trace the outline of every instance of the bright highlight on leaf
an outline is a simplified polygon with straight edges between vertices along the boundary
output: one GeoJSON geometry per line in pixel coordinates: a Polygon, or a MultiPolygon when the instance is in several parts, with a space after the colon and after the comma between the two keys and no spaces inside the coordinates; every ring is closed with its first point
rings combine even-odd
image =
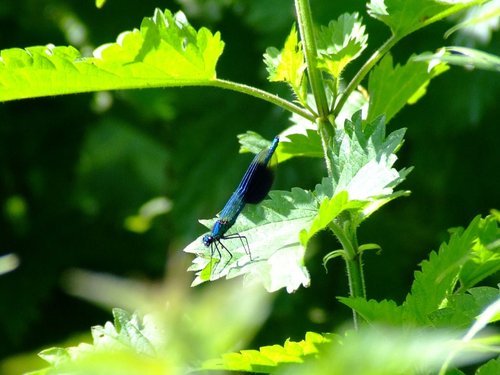
{"type": "Polygon", "coordinates": [[[381,21],[390,27],[393,34],[399,38],[403,37],[427,25],[442,19],[459,11],[485,2],[487,0],[371,0],[367,5],[369,15],[381,21]]]}
{"type": "Polygon", "coordinates": [[[281,51],[274,47],[269,47],[264,55],[264,61],[269,75],[268,79],[272,82],[287,82],[290,86],[300,102],[305,103],[307,98],[307,80],[305,74],[306,67],[304,54],[302,48],[302,43],[299,41],[296,29],[294,25],[285,43],[284,47],[281,51]]]}
{"type": "Polygon", "coordinates": [[[365,32],[365,27],[362,23],[362,18],[358,13],[350,14],[347,13],[340,16],[337,21],[330,21],[327,27],[321,26],[317,33],[318,48],[319,56],[319,68],[325,71],[335,78],[338,78],[347,64],[359,56],[363,50],[367,47],[367,42],[368,36],[365,32]]]}
{"type": "Polygon", "coordinates": [[[320,349],[324,347],[329,341],[329,339],[316,333],[308,332],[304,340],[297,342],[287,340],[283,346],[279,345],[267,346],[262,347],[258,350],[243,350],[238,353],[228,353],[223,355],[222,358],[209,360],[202,364],[201,370],[216,370],[239,371],[265,373],[274,372],[281,366],[292,363],[301,363],[305,360],[318,354],[320,349]]]}
{"type": "Polygon", "coordinates": [[[202,28],[197,31],[189,25],[183,13],[179,12],[173,15],[167,10],[163,12],[157,9],[153,17],[144,18],[140,28],[120,34],[115,43],[106,44],[96,49],[91,57],[84,57],[73,47],[40,46],[23,49],[16,48],[0,51],[0,100],[4,101],[32,97],[106,90],[178,86],[207,84],[216,79],[216,63],[222,53],[224,44],[220,39],[220,33],[212,34],[208,29],[202,28]]]}
{"type": "Polygon", "coordinates": [[[413,57],[413,61],[429,61],[435,64],[436,62],[447,63],[453,65],[461,66],[467,68],[473,68],[493,71],[500,72],[500,57],[481,51],[475,49],[464,47],[457,47],[452,46],[448,47],[444,47],[440,49],[435,53],[426,53],[413,57]]]}

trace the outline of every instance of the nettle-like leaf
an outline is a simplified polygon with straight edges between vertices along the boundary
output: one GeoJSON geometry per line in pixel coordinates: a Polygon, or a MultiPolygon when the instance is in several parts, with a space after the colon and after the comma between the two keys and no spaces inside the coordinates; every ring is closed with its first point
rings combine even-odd
{"type": "Polygon", "coordinates": [[[403,311],[402,307],[397,305],[395,301],[389,300],[376,301],[374,300],[369,300],[359,297],[338,297],[338,300],[357,312],[366,322],[373,324],[383,324],[383,325],[399,327],[403,322],[403,311]]]}
{"type": "Polygon", "coordinates": [[[317,333],[311,332],[307,332],[304,340],[297,342],[287,340],[283,346],[279,345],[266,346],[262,347],[258,350],[242,350],[237,353],[229,353],[225,354],[219,359],[209,360],[202,364],[201,370],[215,370],[238,371],[257,373],[268,373],[277,371],[284,365],[292,363],[301,363],[308,358],[315,357],[323,346],[329,342],[329,339],[317,333]]]}
{"type": "Polygon", "coordinates": [[[66,348],[51,348],[43,351],[38,355],[52,366],[57,367],[68,365],[75,361],[80,360],[97,355],[101,352],[109,354],[111,352],[133,353],[142,356],[154,356],[156,353],[156,348],[160,347],[159,336],[156,327],[151,320],[139,318],[136,314],[131,314],[121,309],[113,309],[114,323],[108,322],[103,326],[98,326],[92,327],[92,332],[93,344],[87,344],[83,343],[78,346],[66,348]]]}
{"type": "Polygon", "coordinates": [[[274,47],[268,47],[264,56],[264,61],[269,74],[268,79],[272,82],[287,82],[291,87],[297,96],[299,100],[305,100],[306,96],[306,81],[305,74],[306,64],[301,42],[299,40],[297,31],[294,25],[285,43],[284,47],[281,51],[274,47]]]}
{"type": "Polygon", "coordinates": [[[475,49],[464,47],[450,46],[441,48],[435,53],[425,53],[411,58],[415,61],[429,61],[433,63],[437,62],[441,62],[453,65],[461,66],[467,68],[474,68],[493,71],[500,72],[500,57],[481,51],[475,49]]]}
{"type": "Polygon", "coordinates": [[[429,315],[429,319],[435,327],[451,327],[460,329],[464,329],[472,324],[484,309],[487,306],[494,302],[500,297],[500,293],[498,288],[486,287],[479,287],[470,289],[465,293],[456,294],[447,299],[446,306],[435,311],[429,315]]]}
{"type": "MultiPolygon", "coordinates": [[[[308,228],[317,212],[317,201],[312,193],[295,187],[291,192],[277,191],[270,192],[271,199],[265,201],[258,205],[248,205],[240,215],[228,234],[237,233],[248,240],[252,259],[246,254],[243,242],[239,238],[222,240],[226,250],[219,247],[221,260],[218,253],[211,254],[211,250],[203,245],[201,236],[185,248],[185,252],[197,254],[189,271],[196,271],[196,277],[193,282],[193,286],[209,280],[214,280],[224,277],[229,278],[244,275],[248,282],[261,282],[268,291],[274,291],[285,287],[289,293],[295,290],[302,285],[308,286],[310,281],[308,273],[304,265],[305,248],[299,243],[298,234],[303,228],[308,228]]],[[[210,230],[216,219],[199,221],[210,230]]]]}
{"type": "Polygon", "coordinates": [[[405,129],[400,129],[391,133],[386,137],[385,132],[386,128],[384,118],[380,117],[372,122],[364,125],[361,116],[361,112],[357,112],[350,121],[346,121],[344,129],[337,129],[336,138],[332,146],[332,152],[330,156],[333,168],[333,180],[324,179],[322,184],[316,188],[316,193],[321,201],[325,196],[334,198],[338,194],[345,191],[348,195],[348,199],[353,208],[349,208],[353,225],[357,226],[371,214],[383,205],[402,195],[409,194],[405,191],[395,191],[394,188],[404,180],[411,169],[396,170],[393,166],[397,159],[395,153],[400,147],[403,141],[405,129]]]}
{"type": "Polygon", "coordinates": [[[362,23],[362,17],[357,13],[349,14],[347,13],[340,16],[337,21],[333,20],[326,27],[321,25],[317,32],[317,36],[319,59],[318,63],[319,68],[325,71],[335,78],[338,78],[347,64],[359,56],[363,50],[367,47],[367,42],[368,36],[365,32],[365,27],[362,23]]]}
{"type": "Polygon", "coordinates": [[[448,66],[444,63],[434,62],[419,62],[414,58],[410,58],[406,64],[393,66],[393,61],[392,56],[387,55],[374,69],[371,73],[369,79],[368,89],[370,97],[369,102],[368,121],[372,121],[379,116],[384,114],[388,123],[406,104],[413,104],[423,96],[431,79],[448,70],[448,66]]]}
{"type": "MultiPolygon", "coordinates": [[[[289,292],[295,290],[301,285],[308,286],[310,277],[304,266],[305,249],[309,240],[319,231],[324,229],[343,212],[348,211],[352,225],[356,227],[372,213],[383,205],[407,192],[393,190],[404,179],[409,170],[405,169],[399,171],[392,167],[397,158],[394,153],[402,143],[404,130],[398,130],[385,137],[385,125],[382,117],[371,123],[364,126],[361,118],[361,112],[357,112],[352,121],[347,121],[344,129],[338,129],[336,141],[332,146],[331,158],[334,169],[334,178],[326,178],[311,192],[296,188],[289,192],[270,192],[271,199],[257,206],[248,205],[232,227],[228,235],[237,233],[247,239],[250,246],[252,260],[245,252],[245,246],[241,239],[237,238],[222,240],[228,251],[219,245],[219,251],[202,246],[201,236],[183,250],[197,255],[190,270],[197,272],[193,285],[223,277],[230,278],[244,274],[248,281],[260,281],[270,292],[285,287],[289,292]]],[[[210,230],[216,219],[200,221],[210,230]]],[[[250,143],[248,134],[245,138],[250,143]]]]}
{"type": "Polygon", "coordinates": [[[477,284],[484,279],[500,270],[500,232],[497,221],[490,216],[488,219],[480,222],[480,232],[472,248],[471,258],[465,263],[460,273],[460,280],[462,289],[467,289],[477,284]]]}
{"type": "Polygon", "coordinates": [[[395,36],[401,38],[425,26],[465,9],[485,2],[487,0],[371,0],[367,5],[369,15],[381,21],[387,25],[395,36]]]}
{"type": "MultiPolygon", "coordinates": [[[[494,217],[490,216],[484,219],[477,216],[465,230],[457,229],[452,235],[449,241],[441,245],[438,252],[432,252],[427,260],[423,262],[421,271],[416,272],[411,292],[401,306],[396,305],[391,301],[377,301],[351,297],[345,298],[339,298],[341,302],[354,309],[370,323],[380,323],[391,324],[391,319],[406,326],[423,325],[432,325],[440,327],[463,327],[470,326],[482,310],[492,302],[498,299],[498,289],[482,287],[459,291],[455,288],[466,265],[471,262],[481,240],[486,238],[490,240],[493,230],[494,217]]],[[[483,272],[482,279],[491,274],[488,266],[483,272]]]]}
{"type": "Polygon", "coordinates": [[[173,15],[167,10],[163,12],[157,9],[152,17],[144,17],[140,29],[120,33],[116,43],[106,44],[96,49],[91,57],[84,57],[73,47],[40,46],[23,49],[15,48],[0,51],[0,100],[4,101],[23,98],[106,90],[207,84],[216,79],[215,68],[224,46],[219,33],[212,34],[208,29],[202,28],[197,31],[189,25],[183,13],[179,12],[173,15]]]}
{"type": "Polygon", "coordinates": [[[429,314],[445,306],[443,305],[453,292],[459,279],[460,272],[463,266],[471,257],[474,244],[482,234],[484,226],[484,222],[492,220],[491,217],[483,219],[477,216],[465,230],[457,229],[452,235],[448,243],[443,243],[440,247],[438,252],[431,252],[428,260],[422,262],[421,271],[415,272],[415,278],[410,293],[405,300],[404,305],[408,320],[412,320],[419,324],[429,324],[429,314]]]}

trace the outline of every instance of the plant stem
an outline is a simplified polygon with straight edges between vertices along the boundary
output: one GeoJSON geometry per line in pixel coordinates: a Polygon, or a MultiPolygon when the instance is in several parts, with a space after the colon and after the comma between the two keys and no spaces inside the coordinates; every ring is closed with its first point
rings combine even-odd
{"type": "MultiPolygon", "coordinates": [[[[358,246],[355,231],[349,236],[346,230],[340,225],[336,223],[331,223],[329,226],[341,244],[344,250],[344,259],[346,263],[346,269],[348,278],[350,297],[359,297],[366,298],[366,294],[362,264],[361,254],[358,250],[358,246]]],[[[358,327],[358,315],[353,309],[353,323],[356,330],[358,327]]]]}
{"type": "Polygon", "coordinates": [[[236,91],[242,93],[267,101],[276,105],[284,109],[297,114],[313,122],[315,118],[312,114],[300,107],[278,96],[257,88],[243,84],[226,80],[221,79],[217,79],[210,82],[209,85],[225,89],[236,91]]]}
{"type": "Polygon", "coordinates": [[[385,42],[385,43],[374,52],[361,68],[358,72],[349,83],[345,90],[340,97],[334,108],[333,113],[335,117],[339,114],[342,108],[345,104],[347,100],[350,95],[357,87],[373,67],[373,66],[401,39],[393,35],[385,42]]]}
{"type": "Polygon", "coordinates": [[[307,0],[295,0],[295,5],[299,30],[305,54],[308,75],[311,88],[316,104],[319,116],[323,120],[328,121],[329,110],[325,90],[320,72],[317,68],[317,50],[309,1],[307,0]]]}

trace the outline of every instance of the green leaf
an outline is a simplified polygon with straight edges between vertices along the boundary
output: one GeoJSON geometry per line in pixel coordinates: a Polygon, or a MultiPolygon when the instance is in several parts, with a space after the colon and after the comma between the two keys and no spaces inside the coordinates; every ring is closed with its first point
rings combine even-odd
{"type": "Polygon", "coordinates": [[[337,130],[331,156],[333,169],[333,178],[331,188],[328,186],[329,182],[324,179],[322,190],[328,192],[330,188],[332,192],[325,195],[333,197],[341,191],[347,191],[350,201],[359,201],[353,210],[356,226],[383,205],[400,196],[409,193],[402,191],[394,191],[394,188],[404,180],[411,169],[396,170],[393,166],[397,159],[395,153],[402,144],[405,129],[400,129],[390,133],[386,138],[384,118],[380,117],[372,122],[365,125],[362,124],[361,113],[359,112],[353,116],[352,121],[346,121],[344,129],[337,130]]]}
{"type": "Polygon", "coordinates": [[[274,82],[288,82],[300,100],[305,100],[306,96],[305,85],[305,78],[304,74],[306,66],[302,45],[298,38],[298,34],[294,25],[285,43],[284,48],[280,51],[273,47],[269,47],[264,55],[264,61],[266,65],[269,76],[268,77],[269,81],[274,82]]]}
{"type": "Polygon", "coordinates": [[[429,319],[435,327],[451,327],[455,329],[464,329],[470,326],[485,308],[500,297],[498,288],[484,287],[479,287],[468,290],[467,293],[451,295],[446,302],[446,306],[429,314],[429,319]]]}
{"type": "MultiPolygon", "coordinates": [[[[320,138],[317,132],[317,126],[306,120],[303,120],[279,134],[280,142],[275,153],[279,164],[294,157],[314,157],[319,158],[323,157],[323,153],[320,138]]],[[[252,131],[247,132],[237,136],[241,145],[240,152],[249,152],[256,153],[264,148],[269,146],[270,142],[260,135],[252,131]]]]}
{"type": "Polygon", "coordinates": [[[393,66],[393,60],[390,55],[386,55],[382,61],[377,65],[371,73],[369,79],[368,89],[370,97],[367,121],[372,121],[380,115],[385,115],[387,123],[407,104],[413,104],[425,94],[430,80],[448,70],[448,66],[444,63],[427,62],[417,61],[417,57],[410,58],[408,62],[403,66],[399,65],[393,66]]]}
{"type": "Polygon", "coordinates": [[[411,293],[407,296],[404,306],[409,320],[413,320],[419,324],[429,324],[429,314],[439,309],[453,293],[455,287],[462,267],[471,256],[471,250],[481,231],[482,224],[484,220],[477,216],[471,223],[466,230],[457,230],[452,235],[448,243],[443,243],[440,247],[438,252],[431,252],[428,260],[422,262],[421,271],[415,272],[415,279],[411,289],[411,293]]]}
{"type": "Polygon", "coordinates": [[[444,37],[447,38],[453,33],[457,31],[462,31],[463,34],[472,35],[479,41],[484,44],[488,44],[491,39],[491,34],[498,29],[498,18],[500,15],[500,4],[498,0],[488,0],[485,4],[468,9],[464,14],[460,14],[461,22],[451,28],[445,33],[444,37]]]}
{"type": "Polygon", "coordinates": [[[496,358],[489,361],[478,368],[475,374],[476,375],[496,375],[500,373],[500,358],[496,358]]]}
{"type": "Polygon", "coordinates": [[[330,74],[335,78],[338,78],[347,64],[356,59],[367,46],[367,42],[368,36],[365,32],[365,27],[362,23],[362,17],[357,13],[350,14],[346,13],[339,17],[337,21],[331,20],[327,27],[321,25],[317,33],[317,38],[319,58],[318,60],[319,68],[330,74]]]}
{"type": "Polygon", "coordinates": [[[462,289],[467,289],[477,284],[482,280],[500,270],[500,232],[497,221],[492,216],[488,216],[485,220],[480,222],[480,232],[472,248],[471,257],[464,265],[460,273],[460,281],[462,285],[462,289]]]}
{"type": "MultiPolygon", "coordinates": [[[[261,282],[268,291],[274,291],[285,287],[288,292],[292,292],[302,285],[308,286],[310,281],[308,273],[304,265],[304,257],[305,249],[299,241],[299,233],[305,228],[309,228],[317,212],[318,202],[312,193],[295,187],[291,192],[277,191],[270,192],[271,199],[265,201],[258,205],[247,205],[228,234],[237,233],[245,237],[249,243],[252,259],[245,253],[245,249],[240,238],[223,240],[224,246],[229,250],[220,249],[221,258],[219,262],[219,253],[211,254],[210,248],[205,247],[202,243],[202,235],[185,248],[185,252],[197,254],[189,270],[197,273],[192,285],[197,285],[205,281],[214,280],[224,277],[229,279],[243,274],[248,282],[261,282]],[[228,251],[232,254],[230,260],[228,251]]],[[[210,230],[217,219],[199,221],[210,230]]]]}
{"type": "Polygon", "coordinates": [[[240,371],[258,373],[269,373],[275,371],[285,364],[294,363],[302,363],[306,358],[316,356],[324,345],[329,342],[329,339],[317,333],[311,332],[307,332],[304,340],[297,342],[287,340],[283,346],[279,345],[266,346],[262,347],[258,350],[242,350],[237,353],[230,353],[224,354],[221,358],[209,360],[202,364],[201,370],[215,370],[240,371]]]}
{"type": "Polygon", "coordinates": [[[362,316],[364,320],[371,324],[381,324],[391,326],[400,326],[403,322],[403,311],[402,307],[397,305],[394,301],[390,300],[374,301],[376,300],[369,300],[359,297],[336,297],[339,301],[348,306],[362,316]]]}
{"type": "Polygon", "coordinates": [[[152,17],[144,18],[140,28],[120,34],[116,43],[105,44],[94,51],[92,57],[84,57],[73,47],[40,46],[23,49],[7,49],[0,52],[0,100],[4,101],[24,98],[105,90],[209,84],[216,79],[215,67],[224,45],[218,32],[214,34],[202,27],[198,32],[189,25],[183,13],[179,12],[173,15],[166,9],[164,13],[157,9],[152,17]]]}
{"type": "Polygon", "coordinates": [[[444,47],[440,49],[435,53],[426,53],[413,57],[413,61],[430,61],[431,63],[440,62],[469,68],[473,68],[493,71],[500,72],[500,57],[481,51],[470,48],[450,46],[451,47],[444,47]]]}
{"type": "Polygon", "coordinates": [[[395,36],[401,38],[421,28],[472,6],[483,3],[487,0],[371,0],[367,5],[369,15],[381,21],[387,25],[395,36]]]}

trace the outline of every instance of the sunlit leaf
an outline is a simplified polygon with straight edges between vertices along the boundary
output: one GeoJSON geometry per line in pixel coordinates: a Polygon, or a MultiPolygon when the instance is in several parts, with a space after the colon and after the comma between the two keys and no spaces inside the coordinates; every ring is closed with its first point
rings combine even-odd
{"type": "Polygon", "coordinates": [[[212,359],[202,364],[201,369],[206,370],[217,370],[242,371],[256,373],[268,373],[271,371],[275,371],[285,364],[294,363],[301,363],[307,358],[313,357],[319,353],[319,349],[329,342],[328,338],[316,333],[307,332],[304,340],[297,342],[287,340],[283,346],[279,345],[266,346],[262,347],[258,350],[243,350],[237,353],[229,353],[225,354],[219,359],[212,359]]]}
{"type": "Polygon", "coordinates": [[[206,27],[197,31],[190,26],[182,12],[172,15],[167,9],[163,12],[157,9],[153,17],[144,18],[140,28],[120,34],[116,42],[103,45],[95,50],[92,57],[84,57],[74,47],[57,47],[52,45],[31,47],[25,49],[13,48],[0,51],[0,100],[4,101],[23,98],[105,90],[194,85],[206,84],[216,78],[215,66],[224,46],[219,33],[212,34],[206,27]]]}
{"type": "Polygon", "coordinates": [[[487,0],[371,0],[367,6],[369,15],[381,21],[391,28],[392,33],[400,38],[409,34],[425,26],[472,6],[483,3],[487,0]]]}
{"type": "MultiPolygon", "coordinates": [[[[227,235],[236,233],[247,238],[249,243],[252,259],[245,252],[244,244],[238,238],[222,240],[226,250],[219,247],[220,255],[215,251],[213,255],[210,249],[203,245],[201,236],[185,248],[185,252],[197,254],[189,270],[197,272],[193,285],[223,277],[230,278],[243,275],[249,283],[261,282],[268,291],[274,291],[285,287],[289,293],[302,286],[309,286],[309,274],[304,265],[304,259],[305,249],[300,242],[298,234],[303,229],[309,227],[316,213],[318,203],[312,193],[295,187],[291,192],[277,191],[270,191],[271,199],[263,201],[260,205],[247,205],[227,235]]],[[[210,230],[216,219],[199,221],[210,230]]]]}
{"type": "Polygon", "coordinates": [[[413,61],[428,61],[432,63],[439,62],[460,66],[467,68],[473,68],[493,71],[500,72],[500,57],[481,51],[465,47],[444,47],[435,53],[426,53],[413,57],[413,61]]]}
{"type": "Polygon", "coordinates": [[[358,13],[348,14],[347,13],[340,16],[337,21],[333,20],[326,26],[321,26],[317,33],[319,60],[319,67],[330,74],[335,78],[339,77],[346,65],[359,56],[363,50],[367,47],[367,42],[368,36],[365,32],[365,27],[362,23],[362,18],[358,13]]]}

